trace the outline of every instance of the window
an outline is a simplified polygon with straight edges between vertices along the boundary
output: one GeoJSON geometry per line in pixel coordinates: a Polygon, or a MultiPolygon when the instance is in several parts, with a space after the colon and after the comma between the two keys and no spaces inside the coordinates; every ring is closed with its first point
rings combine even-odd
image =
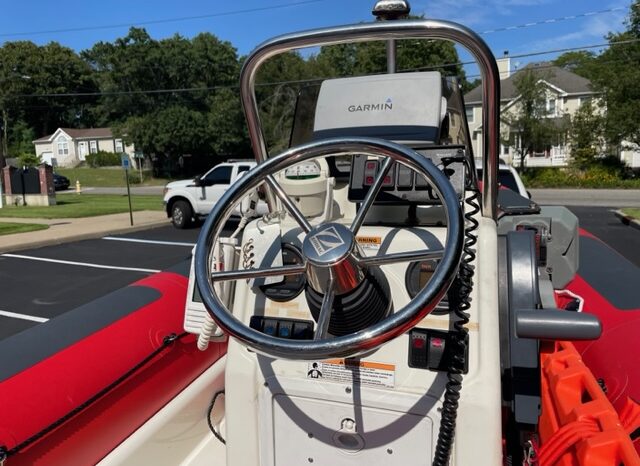
{"type": "Polygon", "coordinates": [[[93,140],[91,141],[90,142],[90,153],[94,154],[98,152],[97,147],[97,141],[93,140]]]}
{"type": "Polygon", "coordinates": [[[64,141],[59,141],[57,144],[57,150],[58,156],[62,156],[70,154],[69,153],[69,151],[68,142],[64,141]]]}
{"type": "Polygon", "coordinates": [[[467,121],[469,123],[473,123],[474,119],[474,108],[472,107],[467,107],[465,108],[467,121]]]}
{"type": "Polygon", "coordinates": [[[556,99],[554,98],[550,98],[547,102],[547,111],[548,115],[556,116],[556,99]]]}
{"type": "Polygon", "coordinates": [[[115,151],[116,153],[120,153],[124,152],[123,143],[121,139],[116,139],[115,142],[115,151]]]}
{"type": "Polygon", "coordinates": [[[579,105],[581,106],[586,103],[592,101],[592,97],[591,96],[587,96],[585,97],[580,97],[579,100],[579,105]]]}
{"type": "Polygon", "coordinates": [[[251,169],[251,166],[246,165],[242,165],[238,167],[238,174],[248,171],[251,169]]]}
{"type": "Polygon", "coordinates": [[[232,171],[232,166],[227,165],[225,166],[217,167],[205,176],[204,180],[206,185],[208,186],[216,184],[230,184],[232,171]]]}
{"type": "Polygon", "coordinates": [[[501,145],[502,149],[501,153],[503,154],[501,155],[508,155],[510,147],[507,145],[501,145]]]}

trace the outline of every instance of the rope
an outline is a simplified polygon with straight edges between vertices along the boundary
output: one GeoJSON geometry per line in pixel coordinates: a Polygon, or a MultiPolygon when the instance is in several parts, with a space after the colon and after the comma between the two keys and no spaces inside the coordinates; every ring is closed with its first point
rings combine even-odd
{"type": "Polygon", "coordinates": [[[120,377],[65,415],[52,423],[37,433],[10,449],[5,446],[0,446],[0,466],[3,464],[6,459],[18,453],[25,448],[43,437],[55,429],[87,408],[130,377],[176,341],[181,339],[189,334],[185,332],[178,335],[174,333],[165,336],[161,345],[120,377]]]}
{"type": "Polygon", "coordinates": [[[584,420],[578,420],[567,424],[557,431],[554,434],[539,450],[538,463],[541,466],[552,466],[571,448],[577,443],[591,437],[600,432],[598,424],[594,419],[586,419],[584,420]]]}

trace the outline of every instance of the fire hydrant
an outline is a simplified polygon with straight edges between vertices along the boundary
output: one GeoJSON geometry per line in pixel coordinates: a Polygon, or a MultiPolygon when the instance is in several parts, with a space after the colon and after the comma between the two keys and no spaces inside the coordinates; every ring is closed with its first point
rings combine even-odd
{"type": "Polygon", "coordinates": [[[81,185],[79,180],[76,180],[75,187],[76,194],[80,194],[81,192],[81,185]]]}

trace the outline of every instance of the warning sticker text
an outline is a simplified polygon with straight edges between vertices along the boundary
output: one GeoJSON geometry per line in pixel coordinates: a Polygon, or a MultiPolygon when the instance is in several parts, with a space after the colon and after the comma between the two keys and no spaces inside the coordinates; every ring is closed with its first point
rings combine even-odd
{"type": "Polygon", "coordinates": [[[308,367],[307,378],[326,380],[350,384],[353,383],[364,385],[393,388],[395,381],[395,365],[375,362],[354,360],[350,359],[331,359],[333,360],[318,361],[309,363],[308,367]]]}

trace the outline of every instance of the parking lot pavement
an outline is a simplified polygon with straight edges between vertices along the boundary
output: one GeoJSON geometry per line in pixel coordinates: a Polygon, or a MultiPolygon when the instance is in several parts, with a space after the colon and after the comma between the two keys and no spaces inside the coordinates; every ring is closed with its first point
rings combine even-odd
{"type": "MultiPolygon", "coordinates": [[[[121,234],[106,235],[99,238],[16,251],[0,253],[0,340],[39,324],[157,272],[167,269],[189,259],[200,232],[200,228],[180,230],[169,225],[121,234]]],[[[222,234],[230,234],[237,225],[237,219],[231,219],[222,234]]]]}
{"type": "Polygon", "coordinates": [[[200,229],[178,230],[170,226],[120,235],[111,235],[100,238],[0,254],[0,340],[31,327],[130,284],[151,274],[171,267],[189,258],[200,229]]]}

